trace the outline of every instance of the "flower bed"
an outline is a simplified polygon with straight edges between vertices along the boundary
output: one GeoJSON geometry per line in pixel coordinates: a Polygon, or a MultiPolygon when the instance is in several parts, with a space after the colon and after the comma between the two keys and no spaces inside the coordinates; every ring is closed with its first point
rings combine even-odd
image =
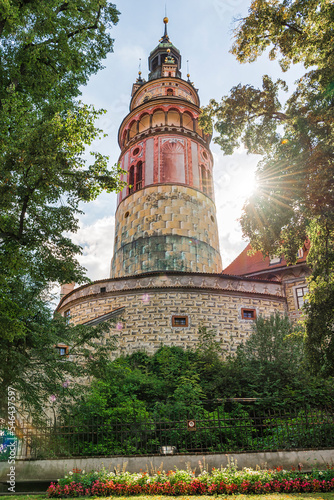
{"type": "Polygon", "coordinates": [[[305,474],[295,470],[287,471],[279,467],[273,470],[257,470],[246,468],[238,471],[233,462],[227,468],[213,469],[210,473],[202,467],[199,475],[195,477],[195,471],[187,470],[164,471],[151,474],[145,473],[109,472],[104,469],[100,471],[87,472],[75,469],[63,478],[58,480],[58,484],[52,483],[47,491],[49,497],[108,496],[127,496],[140,494],[149,495],[198,495],[250,493],[258,494],[279,492],[296,493],[334,491],[334,471],[332,467],[322,471],[316,469],[309,473],[305,474]]]}

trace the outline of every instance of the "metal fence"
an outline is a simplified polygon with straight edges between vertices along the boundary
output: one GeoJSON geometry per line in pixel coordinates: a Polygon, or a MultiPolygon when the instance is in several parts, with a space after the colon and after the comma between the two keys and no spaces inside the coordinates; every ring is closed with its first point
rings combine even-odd
{"type": "MultiPolygon", "coordinates": [[[[61,457],[121,455],[143,455],[148,454],[259,451],[272,451],[286,449],[296,449],[329,448],[334,447],[334,413],[332,409],[308,409],[300,407],[288,410],[272,409],[258,409],[240,405],[206,401],[195,405],[178,405],[158,404],[150,411],[139,405],[115,408],[108,417],[87,418],[82,413],[76,416],[59,418],[45,426],[21,425],[17,427],[15,446],[16,458],[27,459],[43,459],[61,457]]],[[[4,427],[0,434],[0,460],[7,460],[13,441],[4,427]]]]}

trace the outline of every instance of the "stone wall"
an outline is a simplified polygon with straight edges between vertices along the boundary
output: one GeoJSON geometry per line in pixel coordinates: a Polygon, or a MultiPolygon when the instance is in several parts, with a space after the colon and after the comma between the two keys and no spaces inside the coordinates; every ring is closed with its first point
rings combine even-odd
{"type": "Polygon", "coordinates": [[[284,294],[286,295],[288,315],[291,321],[298,321],[302,316],[302,311],[298,307],[296,293],[296,288],[301,287],[307,287],[307,283],[306,278],[309,273],[303,269],[298,269],[294,271],[296,272],[288,271],[282,276],[282,283],[284,287],[284,294]]]}
{"type": "MultiPolygon", "coordinates": [[[[214,468],[226,467],[232,458],[240,470],[245,467],[275,468],[280,466],[287,470],[293,467],[297,468],[300,462],[304,465],[303,471],[305,472],[315,467],[325,470],[328,465],[333,464],[333,449],[323,450],[304,450],[268,452],[213,454],[179,454],[171,456],[152,455],[148,456],[127,457],[113,456],[98,458],[66,458],[50,460],[16,460],[16,482],[31,481],[56,481],[75,468],[86,471],[106,469],[112,471],[116,468],[130,472],[146,471],[154,473],[158,470],[164,470],[185,469],[189,466],[199,474],[199,460],[210,471],[214,468]]],[[[8,492],[7,477],[9,467],[7,462],[1,462],[0,467],[0,492],[8,492]]]]}
{"type": "Polygon", "coordinates": [[[123,200],[117,210],[116,217],[114,256],[112,261],[111,272],[111,277],[120,277],[148,271],[169,270],[192,272],[206,272],[219,273],[222,269],[221,264],[215,206],[212,200],[200,191],[184,186],[176,185],[162,185],[144,188],[123,200]]]}
{"type": "Polygon", "coordinates": [[[73,323],[84,323],[124,307],[121,318],[117,319],[117,327],[109,333],[118,337],[119,352],[128,353],[141,349],[151,354],[163,344],[190,348],[195,346],[198,339],[198,330],[201,325],[215,329],[217,341],[221,344],[222,352],[233,352],[238,344],[251,334],[253,319],[242,319],[242,309],[254,310],[256,316],[268,317],[276,312],[283,314],[286,310],[286,303],[279,284],[256,280],[225,279],[221,275],[179,274],[170,274],[166,273],[119,280],[106,280],[75,290],[61,301],[59,311],[63,314],[68,313],[73,323]],[[173,326],[172,316],[187,317],[188,326],[173,326]]]}

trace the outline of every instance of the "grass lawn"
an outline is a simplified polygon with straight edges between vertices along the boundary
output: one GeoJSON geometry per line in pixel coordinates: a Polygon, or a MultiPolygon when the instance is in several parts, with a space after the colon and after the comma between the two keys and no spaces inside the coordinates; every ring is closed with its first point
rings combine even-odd
{"type": "MultiPolygon", "coordinates": [[[[89,498],[89,500],[95,500],[93,499],[101,500],[106,497],[109,500],[128,500],[132,498],[140,500],[213,500],[219,496],[219,500],[228,500],[233,497],[236,500],[313,500],[311,499],[320,500],[334,500],[334,492],[318,493],[282,494],[279,493],[275,494],[251,495],[214,495],[208,496],[202,495],[198,496],[188,495],[182,495],[173,497],[171,496],[150,496],[140,495],[136,496],[104,497],[78,497],[81,499],[89,498]]],[[[43,493],[39,495],[0,495],[1,500],[43,500],[49,498],[43,493]]]]}

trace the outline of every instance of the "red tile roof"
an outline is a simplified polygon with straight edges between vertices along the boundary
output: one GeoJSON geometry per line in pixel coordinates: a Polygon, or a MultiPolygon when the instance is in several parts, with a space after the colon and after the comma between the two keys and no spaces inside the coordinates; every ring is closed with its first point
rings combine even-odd
{"type": "MultiPolygon", "coordinates": [[[[282,257],[279,263],[270,264],[270,257],[264,257],[261,251],[249,256],[248,253],[251,249],[251,244],[248,244],[246,247],[232,263],[224,269],[222,274],[241,276],[253,274],[258,272],[273,271],[287,266],[286,260],[282,257]]],[[[309,242],[307,239],[303,247],[303,256],[297,260],[297,264],[306,262],[306,258],[309,250],[309,242]]]]}

